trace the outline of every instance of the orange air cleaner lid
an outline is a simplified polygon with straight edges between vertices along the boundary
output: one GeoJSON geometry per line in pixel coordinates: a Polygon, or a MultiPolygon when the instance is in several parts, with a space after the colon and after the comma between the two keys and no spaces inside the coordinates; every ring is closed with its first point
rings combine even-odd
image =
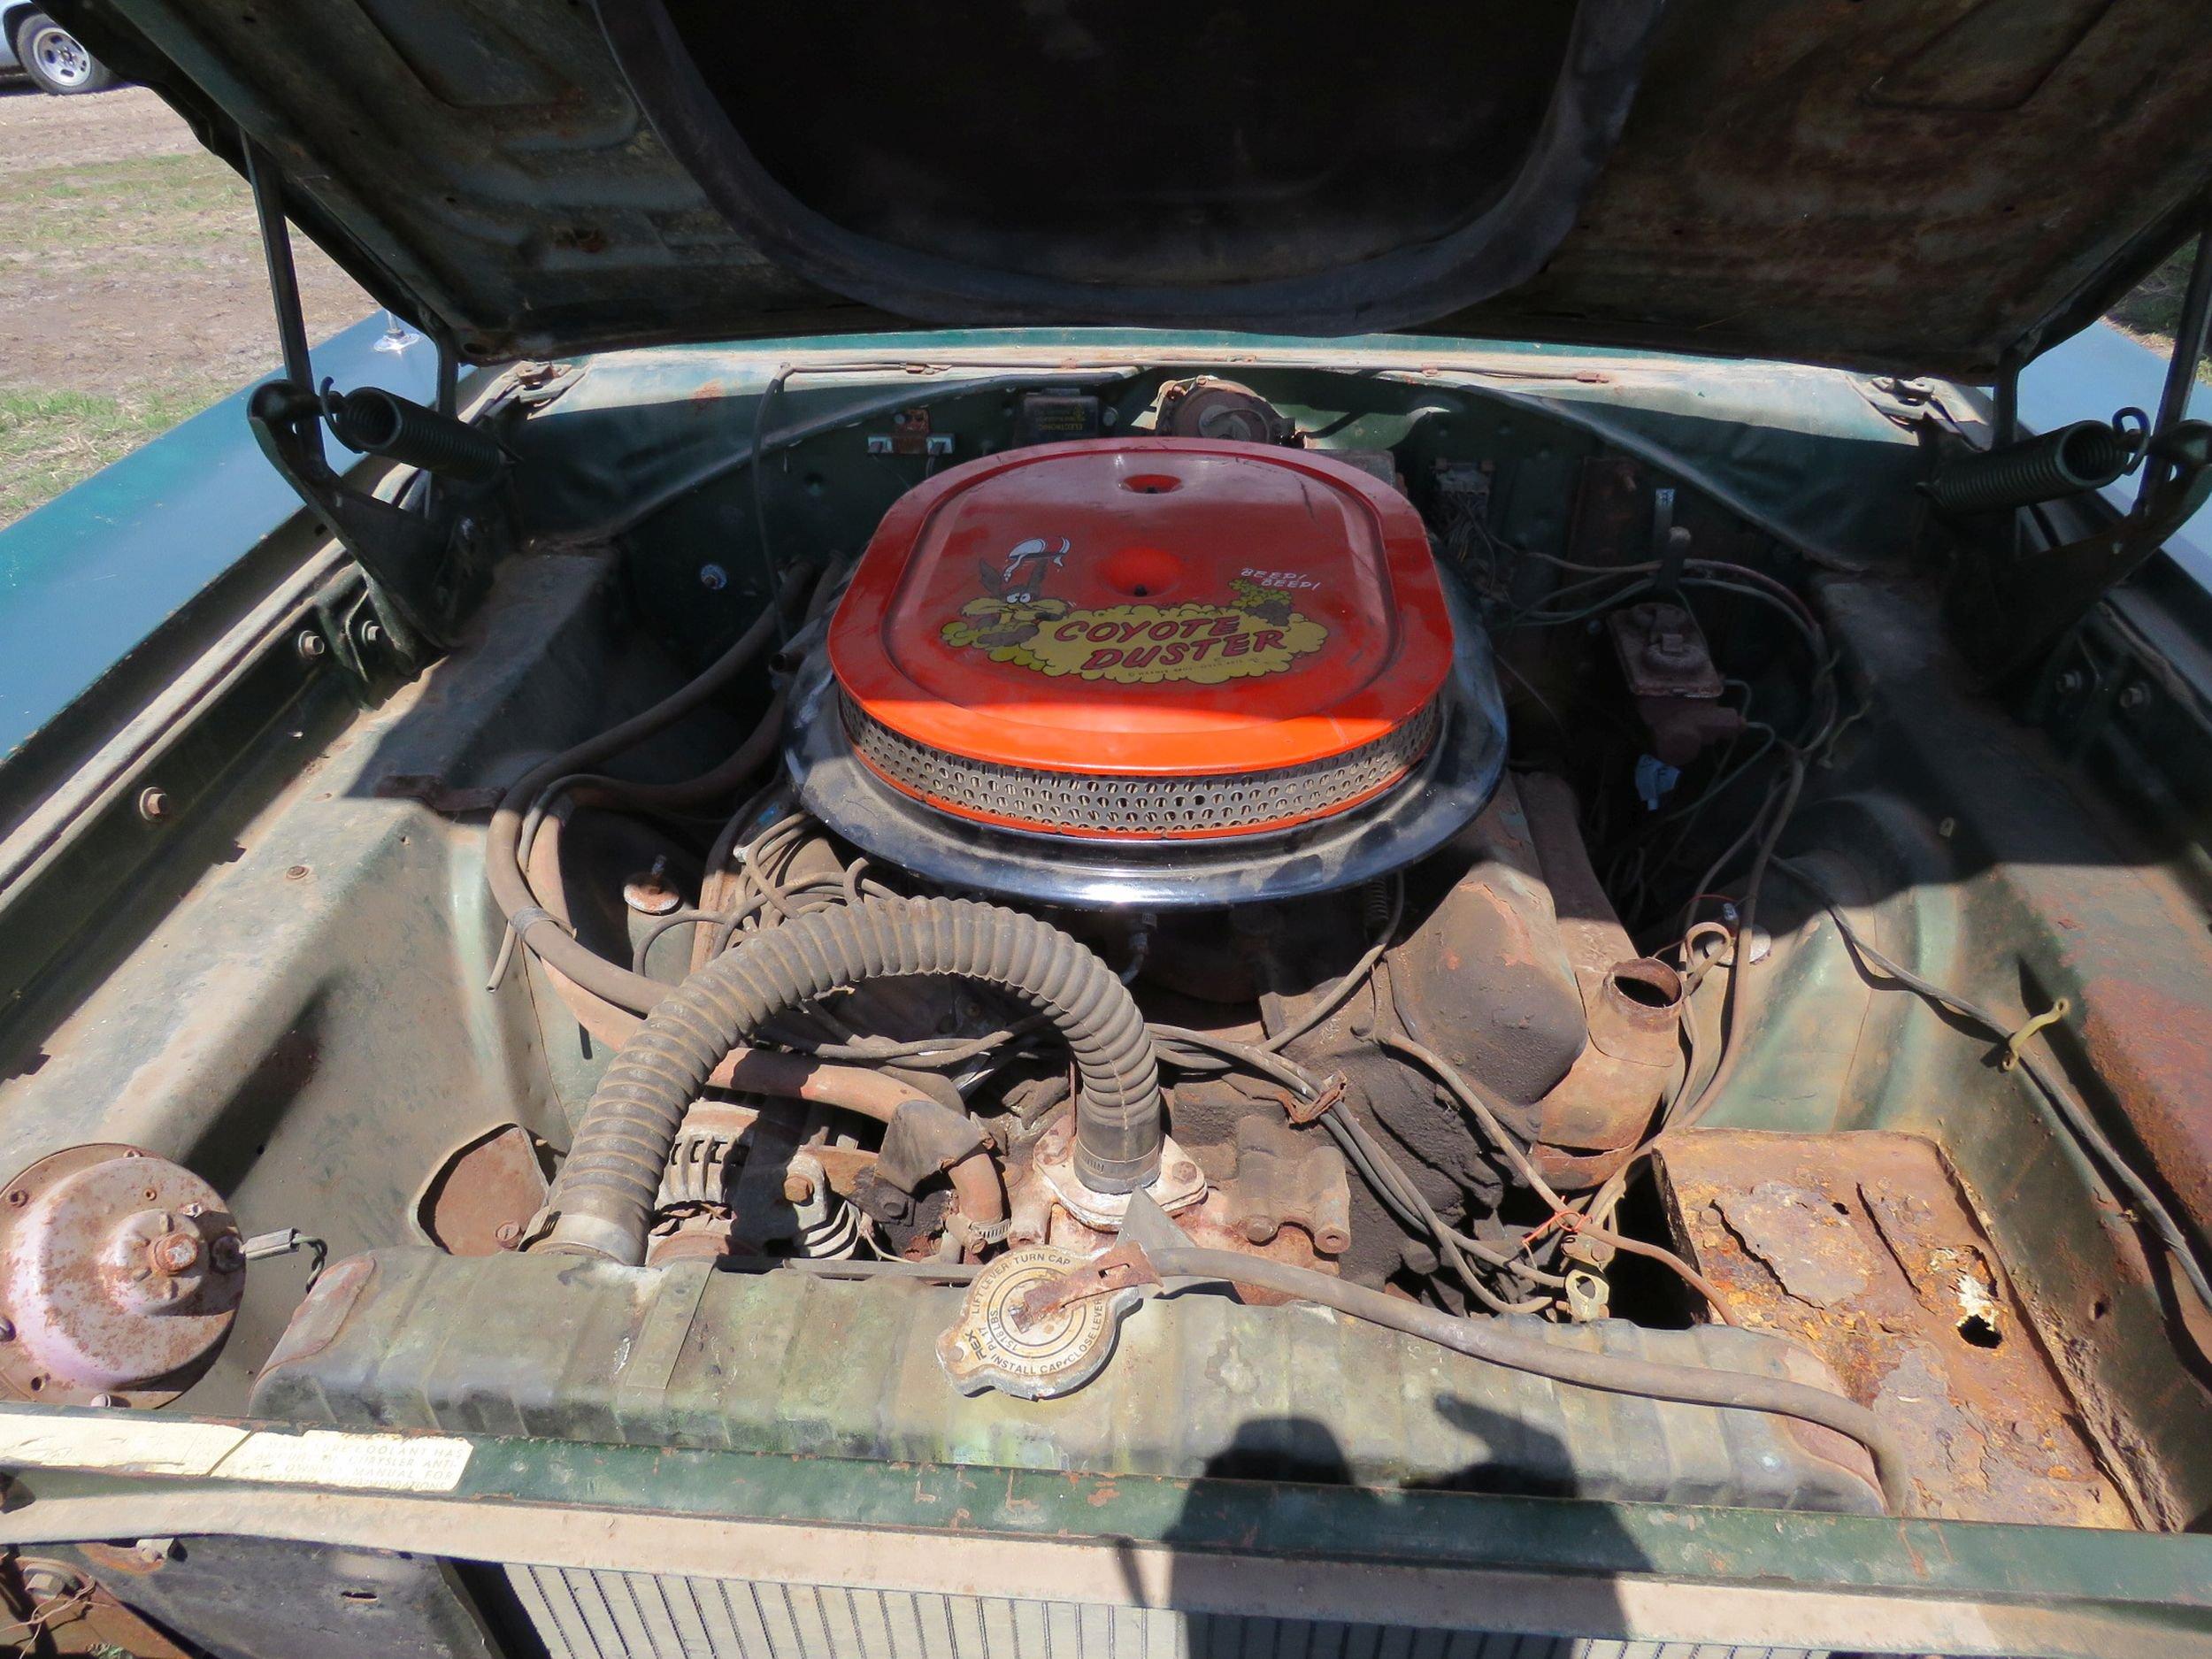
{"type": "MultiPolygon", "coordinates": [[[[1230,780],[1379,754],[1386,761],[1352,774],[1362,799],[1395,781],[1427,740],[1453,654],[1452,632],[1421,518],[1401,494],[1363,472],[1314,453],[1234,442],[1131,438],[1040,446],[972,461],[923,483],[899,500],[882,520],[833,620],[828,645],[837,679],[864,759],[901,788],[977,818],[999,817],[970,793],[933,790],[913,775],[916,755],[1074,779],[1230,780]],[[887,742],[907,764],[884,764],[887,742]]],[[[1310,818],[1355,803],[1341,795],[1283,815],[1310,818]]]]}

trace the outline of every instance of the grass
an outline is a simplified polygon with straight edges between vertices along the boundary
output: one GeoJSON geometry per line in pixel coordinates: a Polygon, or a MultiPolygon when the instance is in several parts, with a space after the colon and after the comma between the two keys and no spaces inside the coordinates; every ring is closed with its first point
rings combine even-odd
{"type": "MultiPolygon", "coordinates": [[[[2193,242],[2185,245],[2116,307],[2107,319],[2117,329],[2163,356],[2171,353],[2195,245],[2193,242]]],[[[2208,353],[2197,365],[2198,380],[2212,385],[2212,353],[2208,353]]]]}
{"type": "Polygon", "coordinates": [[[0,349],[0,524],[3,527],[226,395],[250,376],[262,354],[238,347],[274,343],[250,196],[242,180],[214,156],[196,151],[0,170],[0,340],[13,340],[19,349],[0,349]]]}
{"type": "Polygon", "coordinates": [[[47,257],[60,255],[75,265],[136,264],[156,246],[166,248],[179,242],[228,242],[251,226],[250,200],[237,175],[211,154],[203,153],[124,158],[108,162],[12,171],[0,180],[0,222],[7,223],[11,253],[47,257]]]}
{"type": "Polygon", "coordinates": [[[224,384],[191,388],[163,388],[111,396],[81,392],[0,389],[0,524],[10,522],[209,405],[232,388],[224,384]]]}
{"type": "MultiPolygon", "coordinates": [[[[208,253],[228,244],[252,254],[250,204],[236,175],[210,154],[132,157],[106,162],[14,170],[0,177],[0,222],[8,227],[0,252],[0,289],[9,266],[51,291],[90,299],[103,280],[142,292],[147,313],[159,317],[162,273],[206,267],[208,253]]],[[[211,375],[173,362],[133,378],[103,374],[101,391],[66,389],[13,377],[0,380],[0,526],[5,526],[233,390],[230,375],[211,375]]],[[[39,307],[40,326],[50,322],[56,301],[50,297],[39,307]]],[[[257,265],[249,262],[243,273],[257,278],[257,265]]]]}

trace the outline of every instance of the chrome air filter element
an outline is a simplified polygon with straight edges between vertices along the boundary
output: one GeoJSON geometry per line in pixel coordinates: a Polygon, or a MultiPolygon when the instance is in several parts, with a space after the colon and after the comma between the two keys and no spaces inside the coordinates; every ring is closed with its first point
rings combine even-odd
{"type": "Polygon", "coordinates": [[[1408,777],[1426,752],[1439,726],[1434,702],[1401,726],[1342,755],[1273,770],[1217,774],[1152,776],[1048,772],[953,756],[907,738],[879,722],[847,697],[841,700],[849,739],[864,763],[897,789],[956,815],[1041,833],[1085,837],[1190,837],[1244,834],[1312,822],[1366,801],[1408,777]]]}

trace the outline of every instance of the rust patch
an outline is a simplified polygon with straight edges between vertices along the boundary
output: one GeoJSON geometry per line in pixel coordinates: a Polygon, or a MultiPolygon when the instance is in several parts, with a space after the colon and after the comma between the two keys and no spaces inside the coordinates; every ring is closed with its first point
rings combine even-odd
{"type": "MultiPolygon", "coordinates": [[[[1479,897],[1490,907],[1497,918],[1498,946],[1495,959],[1501,965],[1517,968],[1542,966],[1545,959],[1538,951],[1532,933],[1520,910],[1487,882],[1478,880],[1467,884],[1470,891],[1479,897]]],[[[1443,956],[1444,966],[1455,972],[1464,966],[1460,954],[1447,945],[1443,956]]]]}
{"type": "Polygon", "coordinates": [[[1832,1308],[1867,1291],[1872,1267],[1855,1230],[1824,1199],[1797,1186],[1766,1180],[1747,1193],[1719,1193],[1711,1201],[1746,1249],[1772,1273],[1786,1294],[1816,1308],[1832,1308]]]}
{"type": "Polygon", "coordinates": [[[1932,1141],[1885,1131],[1806,1135],[1696,1129],[1669,1140],[1660,1155],[1663,1186],[1680,1249],[1720,1290],[1731,1316],[1746,1327],[1788,1334],[1826,1362],[1855,1400],[1878,1411],[1902,1443],[1922,1515],[1947,1518],[2120,1528],[2136,1525],[2119,1486],[2101,1471],[2077,1409],[1932,1141]]]}
{"type": "Polygon", "coordinates": [[[1996,1348],[2008,1334],[2009,1319],[2000,1294],[1994,1263],[1975,1241],[1946,1237],[1933,1207],[1921,1195],[1878,1184],[1862,1184],[1859,1194],[1879,1235],[1928,1312],[1953,1321],[1978,1345],[1996,1348]]]}
{"type": "Polygon", "coordinates": [[[167,1563],[167,1556],[159,1554],[142,1553],[138,1548],[88,1540],[75,1547],[78,1552],[98,1573],[146,1577],[161,1571],[167,1563]]]}
{"type": "Polygon", "coordinates": [[[1160,1284],[1159,1278],[1141,1247],[1126,1240],[1085,1262],[1058,1278],[1038,1284],[1016,1305],[1020,1317],[1017,1326],[1033,1325],[1076,1302],[1112,1295],[1122,1290],[1160,1284]]]}
{"type": "MultiPolygon", "coordinates": [[[[1242,1228],[1228,1221],[1222,1193],[1215,1191],[1201,1207],[1177,1213],[1172,1218],[1194,1244],[1207,1248],[1231,1250],[1332,1275],[1340,1270],[1336,1257],[1319,1252],[1311,1235],[1302,1225],[1284,1225],[1263,1243],[1255,1243],[1242,1228]]],[[[1240,1297],[1254,1305],[1278,1305],[1295,1301],[1296,1297],[1252,1286],[1239,1286],[1240,1297]]]]}
{"type": "Polygon", "coordinates": [[[515,1248],[526,1224],[544,1202],[549,1187],[535,1139],[521,1125],[506,1124],[474,1138],[449,1156],[427,1183],[417,1207],[417,1219],[424,1233],[441,1248],[456,1256],[488,1256],[515,1248]]]}
{"type": "Polygon", "coordinates": [[[2084,1050],[2096,1078],[2109,1089],[2155,1168],[2180,1200],[2187,1218],[2201,1228],[2212,1220],[2212,1098],[2206,1083],[2212,1076],[2212,1023],[2205,1019],[2200,979],[2190,979],[2177,991],[2141,979],[2107,973],[2083,979],[2076,1002],[2082,1011],[2079,1027],[2084,1050]]]}

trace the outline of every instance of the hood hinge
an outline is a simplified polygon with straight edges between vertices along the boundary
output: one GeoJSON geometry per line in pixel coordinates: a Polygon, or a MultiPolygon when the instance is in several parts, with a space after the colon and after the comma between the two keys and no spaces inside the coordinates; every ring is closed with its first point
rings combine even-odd
{"type": "Polygon", "coordinates": [[[492,435],[456,418],[458,359],[449,339],[438,334],[438,406],[432,410],[373,388],[345,394],[315,385],[284,204],[282,180],[267,153],[246,138],[244,150],[284,360],[283,376],[257,387],[248,401],[248,418],[265,457],[343,546],[367,578],[379,642],[410,676],[449,649],[453,625],[488,584],[489,567],[511,521],[505,480],[512,458],[492,435]],[[395,502],[350,486],[326,456],[325,425],[351,450],[420,470],[395,502]]]}

